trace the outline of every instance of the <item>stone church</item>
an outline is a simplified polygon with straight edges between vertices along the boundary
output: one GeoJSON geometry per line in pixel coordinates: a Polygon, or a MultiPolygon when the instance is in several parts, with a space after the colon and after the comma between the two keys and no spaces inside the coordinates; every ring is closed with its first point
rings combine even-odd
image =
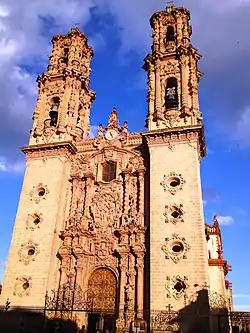
{"type": "Polygon", "coordinates": [[[105,125],[99,125],[97,137],[90,138],[90,110],[97,94],[90,88],[90,65],[93,52],[84,33],[75,28],[66,35],[58,35],[52,38],[53,49],[50,56],[47,71],[37,78],[38,96],[28,145],[21,148],[26,157],[26,169],[6,269],[1,298],[2,306],[8,299],[12,308],[47,311],[48,316],[63,316],[75,321],[79,327],[84,324],[89,332],[104,331],[137,331],[216,332],[218,323],[212,319],[212,311],[232,311],[231,285],[225,278],[230,268],[223,256],[220,228],[216,216],[212,225],[205,225],[204,220],[200,173],[200,163],[206,152],[203,123],[198,98],[198,88],[202,74],[197,67],[201,56],[191,43],[190,13],[187,9],[170,5],[164,11],[153,14],[150,21],[153,39],[151,53],[146,56],[143,67],[147,73],[148,81],[146,131],[139,133],[130,133],[128,122],[118,122],[118,112],[114,107],[105,125]]]}

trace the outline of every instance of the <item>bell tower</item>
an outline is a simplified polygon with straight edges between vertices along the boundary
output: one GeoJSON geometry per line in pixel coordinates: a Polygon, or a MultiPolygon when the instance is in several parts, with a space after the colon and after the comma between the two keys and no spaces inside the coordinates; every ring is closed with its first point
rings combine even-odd
{"type": "Polygon", "coordinates": [[[181,319],[185,332],[194,330],[198,328],[203,332],[208,331],[209,303],[207,288],[209,284],[207,250],[203,212],[200,171],[200,160],[206,153],[202,119],[198,99],[198,84],[202,75],[197,66],[198,61],[201,57],[190,41],[192,30],[190,24],[190,14],[187,9],[180,7],[168,6],[164,11],[155,13],[150,20],[153,33],[153,39],[152,52],[144,59],[144,68],[148,74],[148,112],[146,122],[149,131],[142,134],[149,151],[149,162],[148,166],[149,182],[149,228],[150,296],[148,301],[150,310],[150,328],[154,330],[179,331],[180,327],[177,318],[181,319]],[[196,318],[193,322],[189,321],[191,317],[196,318]],[[200,316],[196,315],[199,310],[200,316]]]}
{"type": "Polygon", "coordinates": [[[192,29],[189,23],[190,19],[190,14],[188,10],[184,8],[176,8],[170,5],[165,12],[159,12],[154,14],[151,18],[151,26],[153,30],[153,37],[152,54],[148,55],[145,59],[144,69],[148,72],[148,113],[146,123],[149,130],[187,126],[201,124],[201,114],[199,110],[198,93],[198,84],[202,74],[198,69],[197,63],[201,57],[197,51],[190,42],[190,38],[192,33],[192,29]]]}
{"type": "Polygon", "coordinates": [[[89,126],[90,108],[92,103],[95,98],[95,92],[89,88],[90,64],[93,54],[93,50],[88,44],[86,36],[76,28],[73,28],[68,35],[58,35],[52,38],[53,49],[51,53],[47,72],[38,77],[38,96],[36,108],[33,117],[33,126],[30,137],[29,145],[68,141],[77,141],[82,139],[86,139],[89,133],[89,126]]]}

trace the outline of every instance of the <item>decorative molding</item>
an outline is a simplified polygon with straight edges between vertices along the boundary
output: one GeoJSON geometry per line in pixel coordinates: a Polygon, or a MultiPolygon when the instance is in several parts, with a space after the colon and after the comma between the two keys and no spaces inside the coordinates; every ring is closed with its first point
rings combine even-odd
{"type": "Polygon", "coordinates": [[[28,216],[26,222],[26,229],[35,230],[40,228],[40,225],[43,221],[43,215],[42,213],[38,214],[39,213],[34,213],[32,214],[28,214],[28,216]]]}
{"type": "Polygon", "coordinates": [[[49,193],[48,186],[43,184],[44,183],[40,183],[38,184],[33,186],[33,188],[29,194],[32,202],[33,200],[35,203],[39,203],[41,200],[45,200],[47,197],[49,193]]]}
{"type": "Polygon", "coordinates": [[[183,189],[183,185],[185,184],[185,181],[182,175],[174,172],[170,172],[167,176],[165,175],[164,174],[163,181],[159,184],[164,187],[164,191],[168,191],[167,190],[173,195],[175,195],[177,192],[178,191],[183,189]]]}
{"type": "Polygon", "coordinates": [[[166,298],[171,298],[171,290],[170,292],[171,284],[171,280],[170,276],[166,276],[166,279],[165,288],[167,292],[166,294],[166,298]]]}
{"type": "Polygon", "coordinates": [[[34,241],[30,240],[26,243],[23,243],[21,246],[20,250],[18,252],[19,257],[19,261],[26,263],[24,264],[28,264],[32,261],[36,261],[35,260],[40,251],[39,248],[38,244],[33,242],[34,241]]]}
{"type": "Polygon", "coordinates": [[[204,132],[204,125],[197,125],[195,126],[190,126],[167,129],[163,129],[151,131],[146,132],[142,133],[142,137],[145,138],[147,145],[150,146],[165,145],[171,143],[171,145],[175,145],[184,143],[199,142],[198,149],[201,158],[206,155],[206,148],[204,132]]]}
{"type": "Polygon", "coordinates": [[[23,276],[21,277],[16,278],[16,284],[15,282],[14,288],[13,295],[21,297],[25,296],[29,296],[31,288],[32,288],[32,279],[31,277],[23,276]]]}
{"type": "Polygon", "coordinates": [[[178,205],[177,204],[173,204],[171,205],[166,205],[165,208],[163,215],[165,218],[165,223],[174,223],[172,224],[183,223],[184,221],[184,213],[183,206],[182,204],[178,205]]]}
{"type": "Polygon", "coordinates": [[[171,298],[172,296],[177,300],[185,296],[187,288],[189,287],[187,283],[188,279],[185,275],[183,278],[178,275],[177,275],[172,277],[170,276],[166,276],[166,281],[165,288],[167,291],[167,298],[171,298]]]}
{"type": "Polygon", "coordinates": [[[74,154],[76,153],[77,149],[71,142],[59,142],[57,143],[43,144],[26,146],[21,148],[21,151],[25,153],[26,154],[26,158],[49,158],[53,157],[57,158],[59,156],[64,156],[68,158],[69,158],[74,154]]]}
{"type": "Polygon", "coordinates": [[[166,242],[161,248],[165,255],[165,258],[173,260],[174,263],[178,263],[180,259],[186,259],[186,254],[190,249],[191,248],[184,237],[180,237],[179,235],[175,234],[173,234],[171,238],[166,238],[165,241],[166,242]]]}

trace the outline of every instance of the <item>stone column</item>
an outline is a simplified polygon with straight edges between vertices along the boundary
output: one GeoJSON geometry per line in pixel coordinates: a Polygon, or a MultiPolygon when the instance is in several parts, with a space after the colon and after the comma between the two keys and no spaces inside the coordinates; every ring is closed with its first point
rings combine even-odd
{"type": "Polygon", "coordinates": [[[125,177],[125,185],[124,202],[124,215],[127,215],[129,207],[129,184],[130,174],[131,170],[129,168],[128,170],[124,170],[123,172],[125,177]]]}
{"type": "Polygon", "coordinates": [[[137,318],[143,319],[144,298],[144,253],[137,253],[137,261],[136,265],[137,271],[137,318]]]}
{"type": "Polygon", "coordinates": [[[182,112],[186,113],[188,110],[188,75],[189,69],[187,65],[187,62],[188,60],[184,53],[181,57],[181,92],[182,108],[182,112]]]}
{"type": "Polygon", "coordinates": [[[157,61],[156,65],[155,78],[155,83],[156,101],[155,100],[156,115],[157,121],[161,120],[162,116],[162,97],[161,84],[160,71],[161,67],[160,62],[157,61]]]}
{"type": "Polygon", "coordinates": [[[91,203],[92,193],[92,187],[94,179],[94,177],[91,173],[87,173],[86,175],[85,173],[86,181],[86,188],[85,199],[84,216],[88,218],[89,218],[89,207],[91,203]]]}
{"type": "Polygon", "coordinates": [[[61,262],[60,273],[61,271],[60,285],[62,285],[67,282],[68,278],[69,268],[70,260],[70,256],[66,255],[68,256],[64,256],[61,258],[61,262]]]}
{"type": "Polygon", "coordinates": [[[119,254],[121,255],[119,267],[120,267],[120,293],[119,312],[119,317],[116,324],[117,324],[117,328],[118,330],[122,330],[123,329],[125,324],[124,320],[124,316],[125,298],[125,293],[126,277],[126,273],[128,266],[128,253],[123,253],[119,254]]]}
{"type": "Polygon", "coordinates": [[[148,94],[147,98],[148,106],[148,115],[147,124],[149,128],[149,131],[151,128],[151,123],[153,120],[153,118],[155,110],[155,88],[156,84],[155,75],[155,69],[153,64],[149,64],[148,77],[148,94]]]}
{"type": "Polygon", "coordinates": [[[144,226],[144,185],[145,187],[144,180],[145,171],[144,169],[140,169],[139,171],[138,169],[139,177],[139,209],[140,225],[143,226],[144,226]]]}
{"type": "Polygon", "coordinates": [[[83,254],[77,254],[77,259],[76,272],[77,270],[76,283],[82,288],[83,286],[83,273],[85,266],[85,258],[83,254]]]}
{"type": "Polygon", "coordinates": [[[71,93],[71,88],[74,81],[74,78],[72,78],[69,76],[67,76],[66,79],[65,88],[62,100],[60,102],[59,111],[58,109],[59,119],[59,124],[58,129],[61,133],[65,133],[66,131],[66,122],[68,106],[69,101],[71,93]]]}
{"type": "MultiPolygon", "coordinates": [[[[36,125],[36,129],[35,131],[37,135],[41,135],[44,128],[44,122],[46,119],[45,114],[47,110],[46,109],[46,95],[44,89],[44,84],[42,83],[40,83],[39,91],[38,93],[38,97],[35,114],[34,113],[34,118],[37,118],[36,125]]],[[[47,118],[49,118],[49,113],[48,116],[47,118]]]]}

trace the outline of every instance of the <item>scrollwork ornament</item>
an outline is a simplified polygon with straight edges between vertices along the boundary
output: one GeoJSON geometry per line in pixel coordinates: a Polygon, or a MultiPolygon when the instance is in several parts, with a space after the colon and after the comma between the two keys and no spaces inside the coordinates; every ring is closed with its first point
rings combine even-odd
{"type": "Polygon", "coordinates": [[[176,191],[182,190],[185,183],[185,181],[182,175],[174,172],[170,172],[168,175],[164,175],[163,180],[160,184],[164,189],[164,191],[168,191],[173,195],[174,195],[178,192],[176,191]]]}
{"type": "Polygon", "coordinates": [[[171,283],[172,281],[172,294],[175,299],[178,300],[186,295],[186,291],[189,286],[187,282],[188,281],[188,277],[186,276],[182,277],[178,275],[173,277],[171,283]]]}
{"type": "Polygon", "coordinates": [[[40,251],[39,248],[38,244],[35,243],[31,240],[30,239],[27,243],[23,243],[21,246],[20,250],[18,251],[19,259],[20,262],[24,262],[26,265],[35,260],[40,251]]]}
{"type": "Polygon", "coordinates": [[[39,213],[34,213],[32,214],[28,214],[28,216],[26,222],[26,229],[35,230],[40,228],[40,225],[43,221],[43,215],[42,213],[38,214],[39,213]]]}
{"type": "Polygon", "coordinates": [[[186,255],[187,253],[190,249],[191,248],[184,237],[180,237],[179,235],[175,234],[174,234],[169,239],[169,237],[165,239],[165,243],[161,248],[165,255],[166,260],[167,259],[171,259],[176,264],[182,259],[187,259],[186,255]]]}
{"type": "Polygon", "coordinates": [[[173,204],[171,205],[166,205],[165,208],[163,215],[165,218],[165,223],[174,223],[172,224],[183,223],[184,221],[184,213],[183,206],[182,204],[178,205],[177,204],[173,204]]]}
{"type": "Polygon", "coordinates": [[[16,278],[16,282],[14,286],[14,288],[13,295],[16,296],[22,297],[24,296],[28,296],[30,293],[31,288],[32,290],[32,278],[27,276],[21,276],[23,277],[18,277],[16,278]]]}
{"type": "Polygon", "coordinates": [[[33,200],[35,203],[39,203],[41,200],[45,200],[47,197],[49,193],[48,186],[43,184],[44,183],[39,183],[36,185],[34,185],[30,193],[29,194],[32,202],[33,200]]]}
{"type": "Polygon", "coordinates": [[[170,298],[171,297],[170,288],[170,284],[171,280],[170,276],[166,276],[166,281],[165,285],[166,293],[166,298],[170,298]]]}

